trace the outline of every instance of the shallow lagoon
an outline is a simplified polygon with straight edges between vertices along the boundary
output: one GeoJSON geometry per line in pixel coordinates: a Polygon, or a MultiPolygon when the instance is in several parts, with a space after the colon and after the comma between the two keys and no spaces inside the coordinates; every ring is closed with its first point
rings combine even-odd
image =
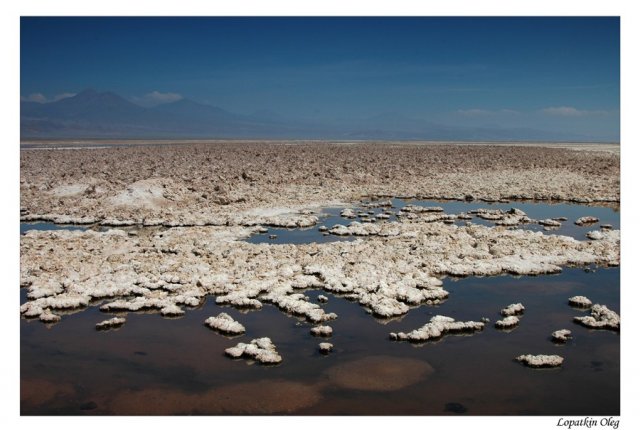
{"type": "MultiPolygon", "coordinates": [[[[512,208],[517,208],[524,211],[530,218],[538,220],[560,217],[566,217],[567,221],[562,222],[562,226],[556,229],[545,231],[543,226],[536,223],[519,225],[517,228],[535,231],[541,231],[546,234],[554,234],[570,236],[580,240],[586,240],[585,234],[589,231],[599,229],[599,224],[611,224],[613,229],[620,229],[619,212],[618,205],[604,206],[591,206],[563,203],[547,204],[549,203],[531,202],[490,203],[479,201],[468,202],[454,201],[399,199],[392,199],[393,208],[369,208],[355,207],[354,211],[373,212],[371,218],[380,213],[385,209],[389,209],[396,213],[403,207],[409,204],[427,207],[439,206],[443,208],[445,214],[458,214],[480,209],[500,209],[506,211],[512,208]],[[588,226],[578,226],[574,224],[575,220],[586,215],[598,217],[601,222],[588,226]]],[[[353,240],[353,237],[343,237],[320,233],[317,227],[301,229],[269,228],[269,232],[252,235],[247,241],[251,243],[294,243],[325,242],[339,240],[353,240]],[[269,238],[274,234],[276,238],[269,238]]],[[[320,218],[319,224],[330,228],[337,224],[346,225],[361,219],[350,219],[339,216],[342,208],[328,208],[317,214],[320,218]]],[[[470,222],[490,226],[496,226],[493,222],[472,215],[470,222]]],[[[457,220],[455,224],[464,226],[465,220],[457,220]]],[[[396,221],[397,217],[393,214],[388,221],[396,221]]],[[[379,220],[375,222],[386,222],[379,220]]]]}
{"type": "MultiPolygon", "coordinates": [[[[591,330],[573,323],[572,318],[585,312],[568,306],[567,298],[581,294],[618,312],[620,308],[619,268],[595,269],[567,268],[557,276],[444,279],[444,287],[451,295],[439,306],[418,306],[400,319],[378,320],[367,314],[361,306],[329,293],[307,290],[306,294],[315,302],[318,294],[329,296],[329,302],[323,305],[327,312],[336,312],[339,318],[332,322],[334,351],[326,357],[318,353],[318,343],[326,340],[310,335],[311,323],[285,314],[268,303],[262,310],[244,312],[216,305],[214,297],[179,318],[163,318],[159,315],[129,314],[125,325],[118,330],[96,332],[94,324],[110,317],[95,306],[63,317],[63,322],[50,327],[35,320],[21,319],[21,414],[286,414],[437,415],[442,414],[619,415],[620,361],[619,333],[591,330]],[[407,331],[421,326],[437,313],[463,320],[492,319],[482,332],[469,336],[448,336],[439,341],[417,344],[389,341],[388,332],[407,331]],[[224,357],[224,348],[262,336],[270,336],[284,360],[279,366],[264,366],[224,357]],[[247,327],[246,335],[230,339],[210,330],[202,324],[206,318],[224,310],[247,327]],[[512,360],[522,353],[563,355],[566,363],[559,369],[533,370],[512,360]],[[519,326],[509,333],[492,328],[501,308],[520,301],[527,307],[519,326]],[[557,345],[548,340],[552,331],[563,328],[572,330],[574,339],[565,345],[557,345]],[[396,371],[401,373],[405,384],[382,389],[370,380],[398,379],[396,371]],[[361,371],[346,378],[343,366],[354,362],[361,371]],[[433,369],[424,372],[424,362],[433,369]]],[[[575,217],[593,215],[619,229],[618,213],[610,209],[572,205],[506,204],[447,202],[462,208],[447,207],[443,202],[423,202],[427,206],[440,205],[450,214],[482,207],[507,209],[517,206],[533,218],[567,216],[563,226],[584,240],[584,233],[599,227],[574,227],[575,217]]],[[[320,235],[315,227],[304,232],[272,228],[268,234],[252,236],[273,243],[290,239],[290,235],[312,234],[323,239],[342,239],[320,235]],[[277,229],[277,240],[267,238],[277,229]]],[[[353,221],[338,217],[339,210],[320,222],[328,226],[353,221]]],[[[21,290],[21,304],[26,300],[26,290],[21,290]]],[[[398,201],[396,210],[407,203],[398,201]]],[[[557,229],[553,234],[569,234],[557,229]]]]}

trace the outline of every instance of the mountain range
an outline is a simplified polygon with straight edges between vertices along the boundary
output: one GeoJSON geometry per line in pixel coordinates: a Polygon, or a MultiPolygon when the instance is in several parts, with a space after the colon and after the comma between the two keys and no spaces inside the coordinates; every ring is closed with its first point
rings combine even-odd
{"type": "Polygon", "coordinates": [[[251,138],[274,139],[308,139],[439,140],[484,141],[530,140],[537,141],[586,141],[595,140],[586,136],[550,131],[520,128],[476,127],[448,126],[412,119],[399,114],[385,114],[363,119],[337,121],[330,123],[319,121],[305,121],[286,118],[269,111],[257,111],[250,115],[232,113],[221,108],[185,99],[152,107],[140,106],[111,91],[100,92],[89,88],[73,96],[49,103],[20,101],[21,139],[46,138],[251,138]]]}

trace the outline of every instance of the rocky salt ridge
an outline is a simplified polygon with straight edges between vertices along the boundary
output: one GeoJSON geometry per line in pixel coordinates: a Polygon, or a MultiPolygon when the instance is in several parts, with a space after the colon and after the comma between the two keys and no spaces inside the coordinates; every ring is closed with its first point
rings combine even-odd
{"type": "Polygon", "coordinates": [[[210,317],[205,320],[204,324],[208,327],[224,334],[237,335],[245,333],[246,329],[242,324],[236,321],[229,315],[223,312],[215,317],[210,317]]]}
{"type": "Polygon", "coordinates": [[[505,308],[501,310],[501,314],[504,316],[511,316],[521,314],[523,313],[525,309],[524,304],[523,306],[521,302],[516,304],[511,304],[505,308]]]}
{"type": "Polygon", "coordinates": [[[408,333],[401,332],[395,333],[393,332],[389,334],[391,340],[420,342],[437,339],[447,334],[464,333],[471,333],[482,330],[485,324],[482,322],[466,321],[468,322],[457,321],[449,317],[438,315],[431,318],[429,323],[408,333]]]}
{"type": "Polygon", "coordinates": [[[121,327],[126,321],[126,319],[122,317],[113,317],[115,318],[108,319],[96,324],[96,329],[99,330],[108,330],[108,329],[121,327]]]}
{"type": "Polygon", "coordinates": [[[235,347],[227,348],[224,352],[231,357],[236,358],[245,357],[253,359],[264,364],[276,364],[281,362],[282,358],[278,353],[275,346],[269,337],[264,337],[262,338],[254,339],[249,344],[241,343],[237,344],[235,347]]]}
{"type": "Polygon", "coordinates": [[[334,346],[333,344],[327,342],[323,342],[319,344],[319,351],[323,354],[327,354],[333,350],[334,346]]]}
{"type": "Polygon", "coordinates": [[[604,231],[602,240],[580,241],[565,236],[546,236],[539,232],[499,229],[478,225],[460,226],[414,221],[388,223],[399,235],[346,242],[294,245],[251,244],[238,240],[250,235],[256,227],[190,227],[162,231],[142,230],[134,237],[119,229],[104,231],[31,231],[21,237],[21,285],[27,288],[28,301],[20,307],[24,317],[36,318],[63,309],[87,308],[93,300],[105,300],[100,309],[106,312],[155,311],[168,316],[177,315],[202,303],[207,296],[215,296],[217,303],[234,306],[260,308],[263,303],[272,303],[284,312],[293,313],[315,324],[334,319],[338,316],[325,311],[304,294],[305,289],[319,289],[342,295],[359,303],[377,316],[390,317],[405,314],[414,306],[434,304],[446,299],[449,293],[442,288],[441,276],[487,276],[503,274],[532,275],[560,272],[565,265],[619,265],[619,230],[604,231]]]}
{"type": "Polygon", "coordinates": [[[318,326],[311,328],[310,332],[315,336],[321,336],[328,337],[332,335],[333,331],[332,327],[328,326],[318,326]]]}
{"type": "Polygon", "coordinates": [[[620,317],[616,312],[607,308],[605,305],[595,304],[591,308],[591,315],[589,316],[574,317],[574,321],[586,327],[596,329],[608,329],[616,331],[620,331],[620,317]]]}
{"type": "Polygon", "coordinates": [[[514,327],[518,325],[520,321],[518,317],[512,315],[504,318],[495,322],[495,327],[501,329],[509,329],[514,327]]]}
{"type": "Polygon", "coordinates": [[[592,304],[591,300],[584,296],[574,296],[570,298],[569,297],[568,301],[570,305],[578,307],[587,308],[591,308],[592,304]]]}
{"type": "Polygon", "coordinates": [[[597,217],[589,216],[585,216],[577,219],[574,223],[575,224],[579,226],[583,226],[593,224],[599,222],[599,220],[597,217]]]}
{"type": "Polygon", "coordinates": [[[534,355],[528,354],[516,357],[516,360],[524,364],[529,367],[537,368],[556,367],[561,366],[564,360],[561,356],[555,355],[534,355]]]}
{"type": "Polygon", "coordinates": [[[555,331],[551,334],[553,342],[564,343],[568,342],[571,337],[571,331],[567,329],[563,329],[555,331]]]}

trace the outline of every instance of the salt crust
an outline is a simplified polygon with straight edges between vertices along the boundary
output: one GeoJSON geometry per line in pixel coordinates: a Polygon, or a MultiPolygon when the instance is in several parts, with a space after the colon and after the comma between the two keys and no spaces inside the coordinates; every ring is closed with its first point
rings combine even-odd
{"type": "Polygon", "coordinates": [[[315,324],[335,319],[338,315],[326,312],[300,291],[312,288],[339,294],[358,302],[378,317],[392,317],[407,313],[411,306],[436,304],[448,297],[448,292],[442,288],[441,276],[490,276],[502,274],[534,275],[560,272],[563,265],[619,265],[619,230],[603,231],[603,239],[595,241],[579,241],[565,236],[546,236],[541,233],[521,230],[503,230],[477,225],[461,227],[439,223],[413,221],[389,223],[389,228],[397,230],[397,236],[348,242],[275,246],[237,241],[252,232],[253,228],[235,227],[195,227],[165,230],[162,234],[142,231],[138,236],[131,236],[122,230],[94,231],[31,231],[21,237],[21,285],[27,286],[29,300],[21,306],[21,315],[38,318],[46,309],[75,309],[89,306],[91,300],[107,300],[100,309],[107,312],[157,311],[167,316],[179,316],[186,309],[200,305],[207,295],[214,295],[218,304],[260,309],[265,301],[315,324]]]}
{"type": "Polygon", "coordinates": [[[108,319],[96,324],[96,329],[99,330],[107,330],[112,328],[116,328],[122,326],[126,321],[126,319],[122,317],[113,317],[115,318],[108,319]]]}
{"type": "Polygon", "coordinates": [[[237,335],[240,334],[245,333],[246,329],[242,324],[234,320],[231,316],[223,312],[218,315],[214,317],[210,317],[205,320],[204,324],[212,329],[216,330],[225,334],[237,335]]]}
{"type": "Polygon", "coordinates": [[[326,354],[332,351],[334,346],[333,345],[333,344],[327,342],[323,342],[319,344],[319,349],[321,353],[326,354]]]}
{"type": "Polygon", "coordinates": [[[560,330],[554,331],[551,336],[552,336],[552,339],[556,342],[562,343],[566,343],[571,337],[571,331],[567,329],[562,329],[560,330]]]}
{"type": "Polygon", "coordinates": [[[516,304],[511,304],[505,308],[501,310],[501,314],[504,316],[509,316],[521,314],[523,313],[525,309],[524,304],[523,306],[521,302],[516,304]]]}
{"type": "Polygon", "coordinates": [[[564,360],[563,358],[557,355],[534,355],[529,354],[516,357],[516,360],[524,364],[529,367],[538,368],[553,367],[557,367],[561,366],[564,360]]]}
{"type": "Polygon", "coordinates": [[[227,348],[224,352],[231,357],[236,358],[245,357],[253,359],[264,364],[276,364],[282,362],[282,357],[277,352],[275,347],[270,338],[266,337],[255,339],[248,344],[242,343],[237,344],[235,347],[227,348]]]}
{"type": "Polygon", "coordinates": [[[515,316],[508,316],[504,318],[495,322],[495,326],[496,328],[505,329],[513,328],[519,324],[519,318],[515,316]]]}
{"type": "Polygon", "coordinates": [[[589,328],[600,329],[608,329],[616,331],[620,330],[620,317],[615,311],[608,309],[605,305],[595,304],[591,307],[591,316],[580,316],[574,317],[574,321],[589,328]]]}
{"type": "Polygon", "coordinates": [[[590,308],[592,306],[592,302],[587,297],[583,296],[574,296],[570,298],[569,297],[568,301],[570,305],[578,307],[590,308]]]}
{"type": "Polygon", "coordinates": [[[394,340],[420,342],[430,340],[437,339],[447,334],[464,333],[470,333],[482,330],[485,324],[482,322],[467,321],[467,322],[456,321],[452,318],[444,316],[438,315],[431,318],[430,322],[419,328],[407,333],[400,332],[396,333],[390,333],[390,339],[394,340]]]}

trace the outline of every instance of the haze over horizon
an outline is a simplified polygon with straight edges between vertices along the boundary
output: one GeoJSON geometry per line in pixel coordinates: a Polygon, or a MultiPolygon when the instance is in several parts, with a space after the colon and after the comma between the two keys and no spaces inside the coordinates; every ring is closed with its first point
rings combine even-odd
{"type": "Polygon", "coordinates": [[[619,17],[541,18],[438,18],[434,17],[376,18],[273,17],[127,18],[74,18],[22,17],[21,22],[21,128],[22,137],[101,136],[158,136],[359,138],[620,141],[620,66],[619,17]]]}

